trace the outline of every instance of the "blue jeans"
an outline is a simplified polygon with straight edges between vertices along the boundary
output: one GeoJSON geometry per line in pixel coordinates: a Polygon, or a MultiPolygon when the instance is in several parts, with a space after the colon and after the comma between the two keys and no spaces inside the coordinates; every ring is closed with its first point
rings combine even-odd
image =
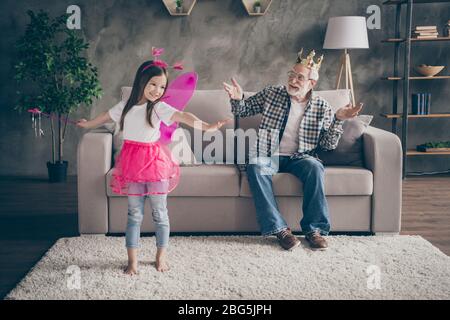
{"type": "Polygon", "coordinates": [[[151,203],[153,220],[155,225],[156,232],[155,233],[157,248],[166,247],[168,244],[170,231],[170,227],[167,208],[167,195],[150,195],[148,196],[128,196],[128,217],[126,233],[126,248],[139,248],[140,246],[139,239],[140,241],[140,227],[143,219],[145,199],[148,197],[151,203]]]}
{"type": "Polygon", "coordinates": [[[324,191],[324,168],[321,162],[313,157],[308,157],[301,159],[292,159],[288,156],[273,156],[271,162],[269,157],[262,161],[247,165],[247,175],[250,187],[252,192],[257,214],[257,219],[260,226],[262,235],[267,235],[274,234],[288,227],[278,208],[272,186],[272,176],[278,172],[287,172],[293,174],[303,182],[303,217],[300,223],[302,231],[306,234],[317,230],[323,235],[328,235],[330,228],[330,222],[327,203],[324,191]]]}

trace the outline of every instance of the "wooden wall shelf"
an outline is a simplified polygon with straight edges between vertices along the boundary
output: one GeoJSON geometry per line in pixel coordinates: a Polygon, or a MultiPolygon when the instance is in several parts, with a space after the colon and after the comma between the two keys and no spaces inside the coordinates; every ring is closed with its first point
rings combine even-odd
{"type": "MultiPolygon", "coordinates": [[[[450,37],[436,37],[438,38],[428,39],[423,39],[411,38],[411,42],[431,41],[450,41],[450,37]]],[[[390,39],[386,39],[382,40],[382,42],[387,43],[398,43],[405,42],[406,39],[402,38],[388,38],[390,39]]]]}
{"type": "MultiPolygon", "coordinates": [[[[409,80],[426,80],[445,79],[450,79],[450,76],[435,76],[431,77],[415,76],[411,76],[410,75],[409,80]]],[[[396,77],[392,76],[390,77],[384,77],[380,79],[384,80],[388,80],[392,81],[403,80],[403,77],[396,77]]]]}
{"type": "Polygon", "coordinates": [[[171,16],[186,16],[190,15],[191,12],[196,3],[196,0],[183,0],[183,11],[179,14],[176,10],[176,1],[174,0],[162,0],[164,5],[168,11],[171,16]]]}
{"type": "Polygon", "coordinates": [[[405,153],[409,156],[424,155],[450,155],[450,151],[444,151],[428,152],[424,152],[415,150],[411,149],[413,150],[409,150],[405,153]]]}
{"type": "MultiPolygon", "coordinates": [[[[441,114],[428,114],[424,115],[408,114],[408,118],[450,118],[450,113],[443,113],[441,114]]],[[[383,113],[379,115],[387,119],[400,118],[404,115],[400,114],[387,114],[383,113]]]]}
{"type": "Polygon", "coordinates": [[[272,2],[272,0],[260,0],[261,6],[261,11],[260,13],[256,13],[254,9],[254,6],[255,0],[242,0],[242,2],[249,16],[264,16],[267,12],[272,2]]]}
{"type": "MultiPolygon", "coordinates": [[[[439,3],[444,2],[442,3],[449,2],[450,2],[450,0],[414,0],[411,2],[419,4],[422,3],[426,4],[429,3],[439,3]]],[[[406,0],[389,0],[384,2],[383,1],[383,5],[394,5],[407,4],[408,1],[406,0]]]]}

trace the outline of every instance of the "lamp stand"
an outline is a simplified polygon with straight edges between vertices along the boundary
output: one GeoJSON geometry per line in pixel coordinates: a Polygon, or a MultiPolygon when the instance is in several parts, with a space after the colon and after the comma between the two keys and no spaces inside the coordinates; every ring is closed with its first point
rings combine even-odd
{"type": "Polygon", "coordinates": [[[339,89],[341,84],[341,80],[343,71],[345,72],[345,89],[347,89],[350,87],[353,106],[355,106],[355,98],[353,86],[352,74],[351,69],[350,56],[347,50],[348,49],[344,49],[344,53],[341,57],[341,61],[337,78],[336,83],[336,89],[339,89]]]}

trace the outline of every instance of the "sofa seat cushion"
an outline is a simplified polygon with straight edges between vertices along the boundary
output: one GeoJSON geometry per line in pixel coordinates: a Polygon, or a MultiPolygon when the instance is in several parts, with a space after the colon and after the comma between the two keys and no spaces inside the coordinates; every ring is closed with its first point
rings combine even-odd
{"type": "MultiPolygon", "coordinates": [[[[343,166],[332,166],[330,167],[325,167],[325,193],[327,196],[352,195],[371,195],[373,192],[373,176],[371,171],[364,168],[343,166]]],[[[289,173],[278,173],[273,176],[273,187],[275,196],[303,196],[303,183],[296,177],[289,173]]],[[[250,189],[246,173],[242,171],[241,188],[240,195],[244,197],[253,197],[250,189]]]]}
{"type": "MultiPolygon", "coordinates": [[[[168,195],[181,197],[198,196],[204,197],[225,196],[234,197],[239,196],[240,187],[239,182],[239,172],[235,166],[236,165],[207,165],[204,164],[190,167],[180,167],[180,180],[179,185],[168,195]]],[[[112,192],[110,185],[113,169],[106,174],[107,191],[107,195],[116,197],[121,196],[112,192]]]]}

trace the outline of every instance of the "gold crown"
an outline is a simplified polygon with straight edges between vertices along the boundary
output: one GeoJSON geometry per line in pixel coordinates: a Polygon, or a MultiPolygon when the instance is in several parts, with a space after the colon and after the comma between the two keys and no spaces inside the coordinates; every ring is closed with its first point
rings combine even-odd
{"type": "Polygon", "coordinates": [[[298,55],[296,63],[299,63],[309,68],[319,71],[321,64],[323,60],[323,53],[317,60],[317,62],[314,61],[315,51],[313,50],[308,54],[306,58],[302,58],[303,49],[303,47],[299,53],[298,51],[298,55]]]}

